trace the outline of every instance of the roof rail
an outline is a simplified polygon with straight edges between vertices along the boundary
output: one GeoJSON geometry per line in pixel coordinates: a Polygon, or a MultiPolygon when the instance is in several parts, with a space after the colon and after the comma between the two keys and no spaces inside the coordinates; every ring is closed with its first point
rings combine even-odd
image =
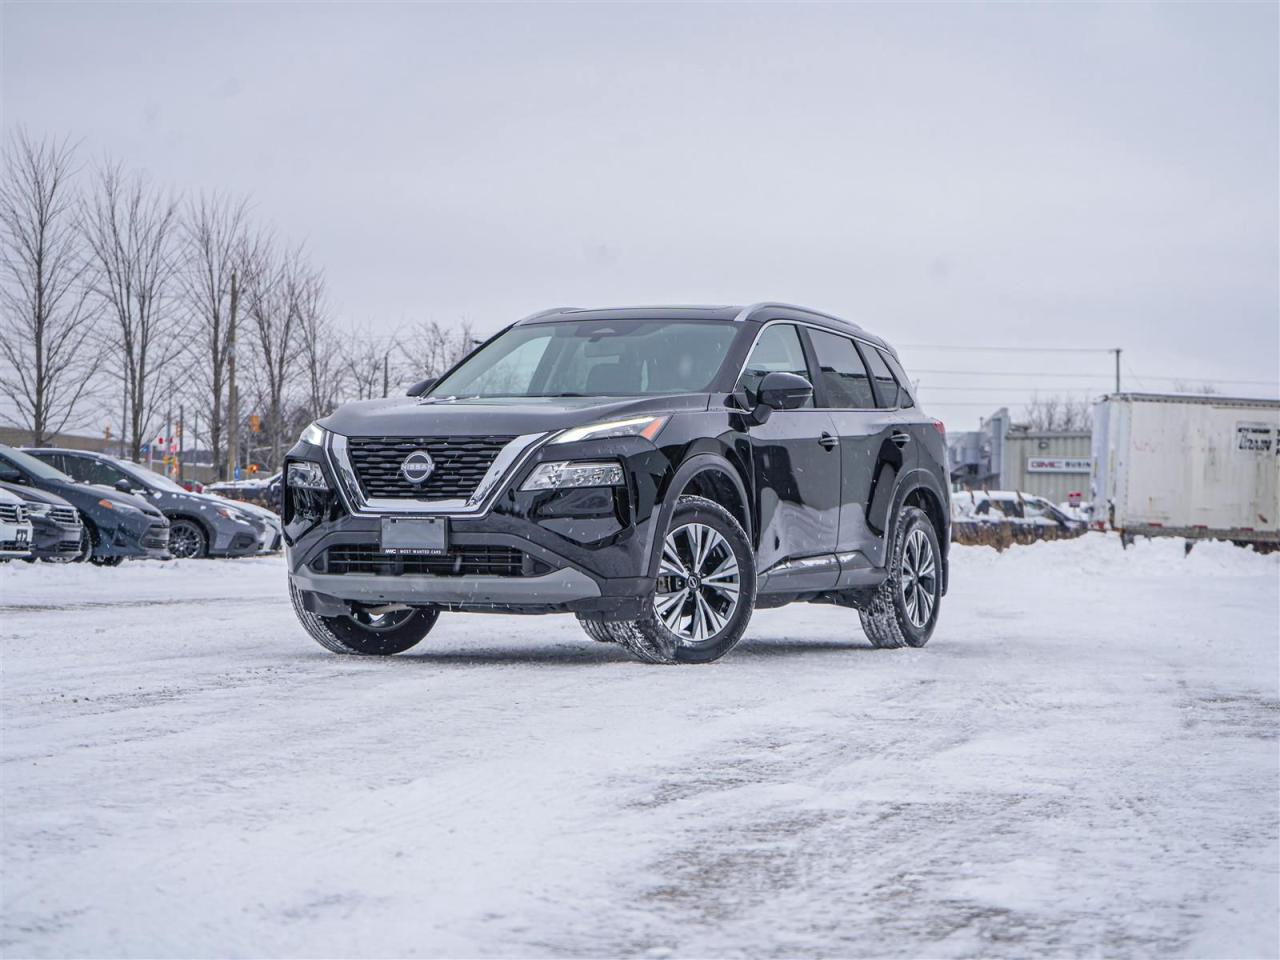
{"type": "Polygon", "coordinates": [[[548,316],[575,310],[580,308],[566,306],[559,306],[561,307],[550,308],[538,311],[521,318],[517,323],[522,323],[548,316]]]}
{"type": "Polygon", "coordinates": [[[767,301],[752,304],[745,307],[735,316],[734,321],[741,322],[749,319],[760,310],[775,308],[787,309],[812,316],[816,316],[835,321],[851,326],[858,326],[845,319],[810,308],[783,302],[771,302],[767,301]]]}

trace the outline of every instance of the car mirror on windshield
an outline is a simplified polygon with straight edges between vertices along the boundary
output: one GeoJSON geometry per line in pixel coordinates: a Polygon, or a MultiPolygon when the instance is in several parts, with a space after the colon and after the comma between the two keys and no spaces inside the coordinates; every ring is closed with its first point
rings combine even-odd
{"type": "Polygon", "coordinates": [[[407,396],[414,397],[421,396],[431,389],[437,381],[437,378],[426,378],[410,386],[406,392],[407,396]]]}
{"type": "Polygon", "coordinates": [[[113,488],[122,493],[132,493],[132,487],[128,480],[121,478],[113,484],[113,488]]]}

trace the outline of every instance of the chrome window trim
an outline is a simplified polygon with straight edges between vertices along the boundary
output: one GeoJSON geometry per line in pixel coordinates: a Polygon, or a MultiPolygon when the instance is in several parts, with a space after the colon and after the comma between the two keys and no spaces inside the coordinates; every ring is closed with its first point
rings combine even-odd
{"type": "Polygon", "coordinates": [[[346,436],[327,430],[325,455],[337,480],[338,491],[347,510],[354,516],[375,516],[388,513],[434,515],[478,516],[488,512],[502,484],[553,432],[520,435],[509,442],[497,455],[469,498],[465,499],[456,498],[425,501],[365,497],[349,459],[346,436]]]}
{"type": "MultiPolygon", "coordinates": [[[[866,339],[843,331],[833,330],[823,325],[796,319],[782,318],[773,318],[762,324],[753,340],[734,382],[734,389],[736,390],[752,354],[761,336],[767,328],[775,324],[790,324],[796,326],[803,326],[836,336],[841,336],[876,350],[877,345],[866,339]]],[[[911,408],[896,407],[890,408],[871,407],[867,408],[833,407],[818,407],[811,409],[867,412],[880,411],[893,412],[911,408]]],[[[773,303],[768,306],[778,306],[773,303]]]]}

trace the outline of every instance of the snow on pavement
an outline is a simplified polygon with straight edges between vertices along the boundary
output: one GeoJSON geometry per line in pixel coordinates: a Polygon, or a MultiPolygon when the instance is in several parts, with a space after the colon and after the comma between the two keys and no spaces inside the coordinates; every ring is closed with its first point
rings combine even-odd
{"type": "Polygon", "coordinates": [[[873,651],[850,610],[809,604],[758,612],[739,648],[712,667],[647,667],[585,637],[572,618],[447,615],[419,648],[390,660],[333,657],[303,635],[288,604],[281,559],[126,564],[116,569],[9,564],[0,569],[3,830],[0,949],[7,956],[539,956],[543,955],[1272,956],[1278,955],[1280,561],[1224,545],[1142,542],[1123,552],[1115,538],[1095,536],[1010,550],[955,548],[952,586],[935,638],[925,650],[873,651]]]}

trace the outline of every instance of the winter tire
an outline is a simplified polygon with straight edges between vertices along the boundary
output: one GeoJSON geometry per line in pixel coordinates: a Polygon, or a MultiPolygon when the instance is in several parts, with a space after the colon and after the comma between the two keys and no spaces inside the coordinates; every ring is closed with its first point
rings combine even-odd
{"type": "Polygon", "coordinates": [[[178,518],[171,523],[168,550],[175,559],[196,559],[205,558],[208,553],[208,538],[202,527],[194,521],[178,518]]]}
{"type": "Polygon", "coordinates": [[[586,634],[593,640],[603,643],[612,643],[616,642],[608,630],[609,625],[603,621],[584,619],[580,618],[579,623],[586,634]]]}
{"type": "Polygon", "coordinates": [[[76,555],[72,558],[70,562],[85,562],[92,559],[93,545],[94,538],[91,532],[90,525],[86,522],[82,524],[80,546],[76,555]]]}
{"type": "Polygon", "coordinates": [[[927,643],[937,622],[941,597],[941,556],[936,533],[927,514],[915,506],[904,506],[897,516],[888,564],[889,574],[860,613],[863,630],[873,645],[878,648],[921,647],[927,643]]]}
{"type": "Polygon", "coordinates": [[[635,620],[601,624],[603,632],[641,661],[656,663],[706,663],[721,658],[740,640],[754,608],[756,572],[754,554],[747,536],[731,513],[714,501],[694,496],[681,496],[660,545],[661,555],[654,599],[644,615],[635,620]]]}
{"type": "Polygon", "coordinates": [[[438,618],[439,610],[433,607],[420,607],[378,615],[363,612],[335,617],[320,616],[305,609],[300,591],[290,582],[290,595],[296,615],[308,634],[322,646],[334,653],[348,655],[389,656],[406,651],[421,641],[430,631],[438,618]]]}

